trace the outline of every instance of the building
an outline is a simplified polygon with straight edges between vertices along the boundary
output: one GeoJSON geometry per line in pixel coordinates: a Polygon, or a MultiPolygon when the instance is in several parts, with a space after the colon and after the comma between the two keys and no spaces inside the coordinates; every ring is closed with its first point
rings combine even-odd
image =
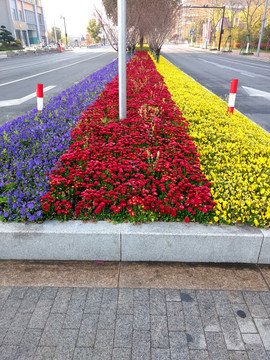
{"type": "Polygon", "coordinates": [[[47,45],[46,29],[45,20],[43,12],[43,8],[40,0],[0,0],[0,26],[3,25],[13,34],[14,38],[20,40],[23,46],[39,45],[39,44],[43,43],[47,45]]]}

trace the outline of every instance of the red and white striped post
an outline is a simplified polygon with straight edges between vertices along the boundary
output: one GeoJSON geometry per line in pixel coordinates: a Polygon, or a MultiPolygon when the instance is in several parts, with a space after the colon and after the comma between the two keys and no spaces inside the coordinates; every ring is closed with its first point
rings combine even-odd
{"type": "Polygon", "coordinates": [[[238,81],[238,79],[232,79],[230,93],[228,102],[228,106],[227,113],[229,113],[233,114],[234,110],[236,96],[238,81]]]}
{"type": "Polygon", "coordinates": [[[43,84],[37,84],[37,109],[38,111],[42,111],[43,109],[43,84]]]}

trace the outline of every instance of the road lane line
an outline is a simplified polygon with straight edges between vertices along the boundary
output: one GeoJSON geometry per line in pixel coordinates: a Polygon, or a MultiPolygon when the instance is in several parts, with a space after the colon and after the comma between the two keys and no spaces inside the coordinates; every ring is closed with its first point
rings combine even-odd
{"type": "MultiPolygon", "coordinates": [[[[4,107],[13,106],[19,105],[35,97],[36,97],[36,92],[35,92],[31,94],[18,99],[14,99],[8,100],[0,101],[0,107],[4,107]]],[[[56,87],[57,86],[49,86],[45,88],[44,88],[43,92],[49,91],[50,90],[56,87]]]]}
{"type": "Polygon", "coordinates": [[[19,79],[15,80],[5,83],[0,84],[0,87],[3,86],[18,82],[25,80],[42,75],[48,73],[55,71],[72,66],[83,62],[88,61],[100,56],[104,55],[106,53],[102,53],[102,54],[97,55],[93,57],[83,60],[70,64],[66,65],[53,69],[46,71],[33,75],[19,79]]]}
{"type": "Polygon", "coordinates": [[[269,70],[270,68],[270,66],[266,66],[259,64],[255,63],[253,64],[249,64],[239,61],[238,61],[234,59],[230,60],[228,59],[224,59],[222,55],[220,55],[218,56],[219,60],[226,62],[233,63],[246,66],[253,67],[261,69],[269,70]]]}
{"type": "Polygon", "coordinates": [[[268,92],[262,91],[257,89],[244,86],[241,87],[251,96],[254,97],[263,97],[269,100],[270,100],[270,93],[268,92]]]}

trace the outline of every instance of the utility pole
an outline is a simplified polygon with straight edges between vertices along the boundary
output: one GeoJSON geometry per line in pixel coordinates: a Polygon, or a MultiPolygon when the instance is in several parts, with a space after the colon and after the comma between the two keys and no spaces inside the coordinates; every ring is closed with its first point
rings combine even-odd
{"type": "Polygon", "coordinates": [[[259,41],[256,55],[257,56],[259,57],[261,44],[262,40],[263,32],[264,26],[265,28],[266,15],[268,3],[268,0],[266,0],[264,14],[263,16],[261,29],[259,41]]]}
{"type": "Polygon", "coordinates": [[[118,55],[119,77],[119,116],[120,120],[126,118],[126,89],[127,85],[126,72],[126,0],[118,0],[118,55]]]}
{"type": "Polygon", "coordinates": [[[66,43],[66,47],[68,45],[67,36],[66,26],[65,17],[61,15],[60,18],[64,20],[64,25],[65,33],[66,43]]]}

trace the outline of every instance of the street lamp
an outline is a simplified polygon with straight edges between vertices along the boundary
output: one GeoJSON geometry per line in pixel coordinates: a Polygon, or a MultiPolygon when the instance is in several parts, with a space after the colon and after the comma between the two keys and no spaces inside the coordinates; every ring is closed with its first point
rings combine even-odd
{"type": "Polygon", "coordinates": [[[68,43],[67,40],[67,35],[66,26],[65,17],[61,15],[60,14],[60,19],[63,19],[64,21],[65,34],[66,42],[66,47],[68,43]]]}

